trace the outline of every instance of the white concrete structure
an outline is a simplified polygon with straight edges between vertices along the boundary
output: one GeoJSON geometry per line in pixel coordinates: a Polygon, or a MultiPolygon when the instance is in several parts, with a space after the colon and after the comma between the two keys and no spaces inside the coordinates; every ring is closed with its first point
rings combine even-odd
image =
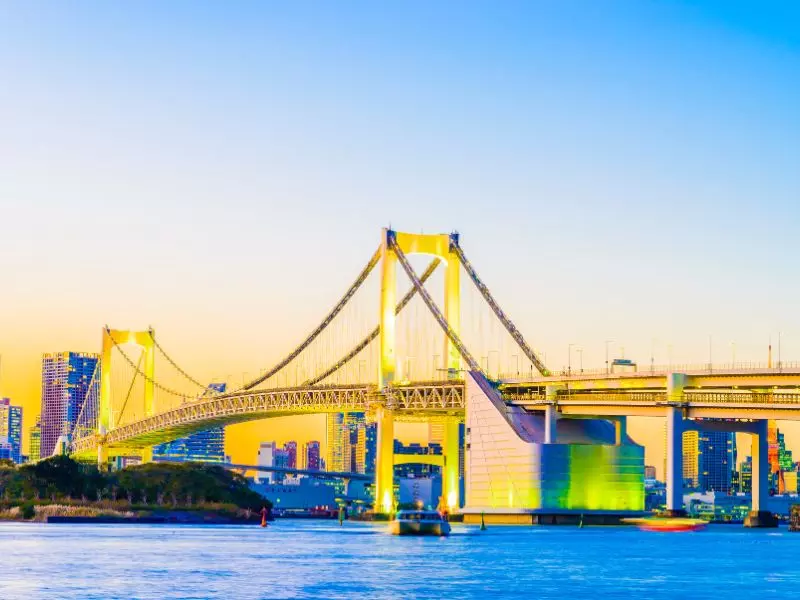
{"type": "Polygon", "coordinates": [[[555,405],[544,416],[528,413],[523,408],[505,404],[497,391],[480,374],[468,373],[466,381],[465,401],[467,436],[466,500],[465,513],[532,514],[561,514],[591,512],[609,512],[620,513],[644,510],[644,448],[626,439],[617,439],[622,428],[607,421],[595,419],[559,419],[555,405]]]}
{"type": "MultiPolygon", "coordinates": [[[[276,446],[275,442],[262,442],[259,446],[256,464],[261,467],[273,467],[274,465],[276,446]]],[[[255,480],[258,482],[265,482],[270,484],[274,482],[274,473],[259,473],[255,480]]]]}

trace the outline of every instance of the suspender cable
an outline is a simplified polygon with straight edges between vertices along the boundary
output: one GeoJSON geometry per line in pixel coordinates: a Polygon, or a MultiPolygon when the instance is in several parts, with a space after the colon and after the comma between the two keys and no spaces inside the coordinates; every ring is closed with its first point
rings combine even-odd
{"type": "MultiPolygon", "coordinates": [[[[315,385],[328,377],[350,361],[369,345],[380,334],[380,326],[377,326],[362,340],[345,355],[338,360],[334,365],[322,373],[304,382],[303,386],[315,385]]],[[[412,287],[396,306],[395,314],[399,314],[417,293],[417,287],[412,287]]],[[[419,282],[424,283],[431,276],[441,262],[438,257],[433,259],[421,277],[419,282]]]]}
{"type": "Polygon", "coordinates": [[[290,362],[295,358],[328,326],[349,301],[364,282],[372,270],[380,260],[381,254],[381,248],[378,248],[373,255],[368,263],[345,294],[333,309],[310,335],[288,355],[276,365],[271,368],[263,375],[249,382],[237,391],[249,390],[262,383],[280,371],[290,362]]]}
{"type": "Polygon", "coordinates": [[[174,368],[191,383],[205,390],[207,389],[209,393],[213,394],[217,392],[211,389],[206,385],[200,382],[191,376],[178,365],[156,340],[154,332],[152,328],[148,329],[148,333],[153,341],[154,345],[174,368]]]}
{"type": "Polygon", "coordinates": [[[425,303],[444,332],[456,348],[471,370],[484,374],[482,369],[462,342],[458,335],[451,327],[428,292],[424,287],[420,281],[405,255],[397,244],[393,235],[388,238],[391,246],[404,270],[410,279],[425,303]]]}
{"type": "Polygon", "coordinates": [[[528,359],[543,376],[550,376],[550,372],[543,362],[529,346],[522,335],[513,323],[502,310],[492,296],[488,288],[482,281],[475,270],[469,262],[459,244],[452,244],[450,249],[457,254],[459,260],[482,295],[493,311],[528,359]]]}

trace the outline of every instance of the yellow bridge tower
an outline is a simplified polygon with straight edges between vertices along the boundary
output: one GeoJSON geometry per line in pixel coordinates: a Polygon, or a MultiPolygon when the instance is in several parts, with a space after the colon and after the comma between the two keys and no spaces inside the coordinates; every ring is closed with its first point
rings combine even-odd
{"type": "MultiPolygon", "coordinates": [[[[405,254],[424,254],[440,258],[446,267],[444,294],[444,317],[452,332],[457,336],[460,328],[460,261],[455,249],[458,245],[458,234],[417,234],[396,232],[390,229],[383,229],[381,246],[380,353],[378,380],[379,389],[384,389],[394,383],[397,367],[395,313],[397,291],[396,270],[398,258],[395,247],[405,254]]],[[[391,513],[393,501],[394,464],[394,416],[391,407],[381,406],[376,413],[377,429],[377,443],[375,483],[375,512],[391,513]]],[[[447,420],[445,426],[442,478],[444,503],[451,511],[459,506],[459,464],[458,420],[447,420]]],[[[444,345],[445,366],[449,378],[457,378],[461,367],[461,354],[451,338],[446,335],[444,345]]]]}

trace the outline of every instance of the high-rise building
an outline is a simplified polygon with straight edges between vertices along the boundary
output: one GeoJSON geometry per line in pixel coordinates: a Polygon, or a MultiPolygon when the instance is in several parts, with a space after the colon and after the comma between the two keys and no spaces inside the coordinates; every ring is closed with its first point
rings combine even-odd
{"type": "Polygon", "coordinates": [[[699,466],[698,462],[699,446],[699,435],[697,431],[685,431],[682,435],[683,469],[683,481],[690,487],[694,488],[698,487],[699,481],[699,466]]]}
{"type": "Polygon", "coordinates": [[[29,443],[28,460],[33,461],[37,461],[40,457],[41,435],[41,423],[40,418],[37,418],[36,424],[29,429],[29,443]]]}
{"type": "Polygon", "coordinates": [[[288,454],[288,462],[287,466],[290,468],[297,468],[297,441],[289,441],[284,444],[283,448],[288,454]]]}
{"type": "MultiPolygon", "coordinates": [[[[274,467],[274,457],[276,450],[276,446],[275,442],[262,442],[259,446],[257,457],[257,465],[260,467],[274,467]]],[[[271,484],[274,480],[274,474],[270,472],[261,472],[257,474],[257,481],[266,481],[271,484]]]]}
{"type": "MultiPolygon", "coordinates": [[[[191,461],[220,463],[225,462],[225,427],[217,427],[202,431],[165,443],[153,446],[153,457],[182,461],[191,461]]],[[[226,383],[211,383],[208,388],[219,393],[224,393],[226,389],[226,383]]]]}
{"type": "Polygon", "coordinates": [[[314,471],[318,471],[322,469],[321,458],[321,446],[319,441],[309,441],[303,445],[302,454],[302,467],[307,470],[314,471]]]}
{"type": "MultiPolygon", "coordinates": [[[[275,449],[273,455],[273,466],[281,468],[291,468],[290,465],[291,456],[289,451],[285,449],[275,449]]],[[[273,474],[273,481],[281,482],[285,479],[286,475],[285,473],[278,472],[273,474]]]]}
{"type": "Polygon", "coordinates": [[[21,463],[22,419],[23,410],[21,406],[13,406],[9,398],[0,398],[0,442],[8,442],[8,458],[17,464],[21,463]]]}
{"type": "Polygon", "coordinates": [[[377,423],[366,423],[365,428],[365,458],[364,473],[374,473],[376,468],[377,450],[377,423]]]}
{"type": "Polygon", "coordinates": [[[219,463],[225,462],[224,446],[225,442],[225,427],[217,427],[195,433],[188,436],[154,446],[152,457],[184,462],[185,461],[219,463]]]}
{"type": "Polygon", "coordinates": [[[44,354],[42,358],[41,446],[39,455],[46,457],[52,455],[59,437],[64,433],[71,431],[74,426],[90,388],[95,370],[98,366],[98,355],[73,352],[64,352],[52,354],[44,354]]]}
{"type": "Polygon", "coordinates": [[[798,491],[798,473],[795,471],[783,471],[784,481],[784,488],[783,493],[790,494],[796,494],[798,491]]]}
{"type": "Polygon", "coordinates": [[[794,465],[792,451],[786,448],[785,439],[785,435],[778,430],[776,434],[778,446],[778,464],[781,471],[794,471],[794,465]]]}
{"type": "Polygon", "coordinates": [[[740,463],[739,475],[740,485],[740,490],[742,493],[749,494],[752,492],[752,457],[748,456],[745,460],[740,463]]]}
{"type": "Polygon", "coordinates": [[[734,466],[735,444],[735,434],[721,431],[700,431],[698,445],[698,488],[702,491],[713,491],[726,493],[731,491],[731,477],[734,466]]]}
{"type": "Polygon", "coordinates": [[[445,429],[445,424],[442,422],[432,422],[428,424],[428,443],[437,443],[441,445],[445,444],[444,443],[445,429]]]}
{"type": "Polygon", "coordinates": [[[363,412],[354,412],[350,413],[337,413],[329,414],[327,418],[327,438],[326,443],[328,455],[327,465],[329,470],[333,471],[365,473],[374,472],[375,458],[377,443],[377,428],[374,423],[368,424],[363,412]]]}

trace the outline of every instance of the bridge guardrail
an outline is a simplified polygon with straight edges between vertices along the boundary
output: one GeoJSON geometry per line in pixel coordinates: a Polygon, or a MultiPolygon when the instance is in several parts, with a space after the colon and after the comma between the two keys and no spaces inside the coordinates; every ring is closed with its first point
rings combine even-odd
{"type": "MultiPolygon", "coordinates": [[[[778,392],[774,393],[752,392],[747,393],[731,392],[702,392],[688,391],[673,399],[678,403],[695,404],[706,404],[795,405],[800,407],[800,393],[786,393],[778,392]]],[[[588,403],[594,402],[598,403],[641,404],[662,404],[670,400],[665,392],[632,392],[608,393],[588,392],[582,393],[559,394],[555,397],[556,403],[567,404],[571,402],[588,403]]],[[[551,403],[552,399],[547,398],[541,394],[504,393],[503,397],[508,402],[523,405],[543,405],[551,403]]]]}
{"type": "Polygon", "coordinates": [[[496,378],[505,381],[512,381],[522,379],[547,380],[565,377],[580,378],[584,377],[589,378],[599,376],[618,376],[622,377],[627,375],[642,376],[663,376],[669,373],[684,373],[688,375],[711,375],[723,373],[736,375],[762,373],[776,374],[800,372],[800,362],[794,361],[781,361],[780,363],[744,362],[714,364],[704,363],[669,364],[651,365],[639,365],[635,371],[615,371],[607,368],[585,369],[572,368],[553,372],[550,377],[543,377],[535,373],[522,371],[501,373],[496,374],[496,378]]]}

